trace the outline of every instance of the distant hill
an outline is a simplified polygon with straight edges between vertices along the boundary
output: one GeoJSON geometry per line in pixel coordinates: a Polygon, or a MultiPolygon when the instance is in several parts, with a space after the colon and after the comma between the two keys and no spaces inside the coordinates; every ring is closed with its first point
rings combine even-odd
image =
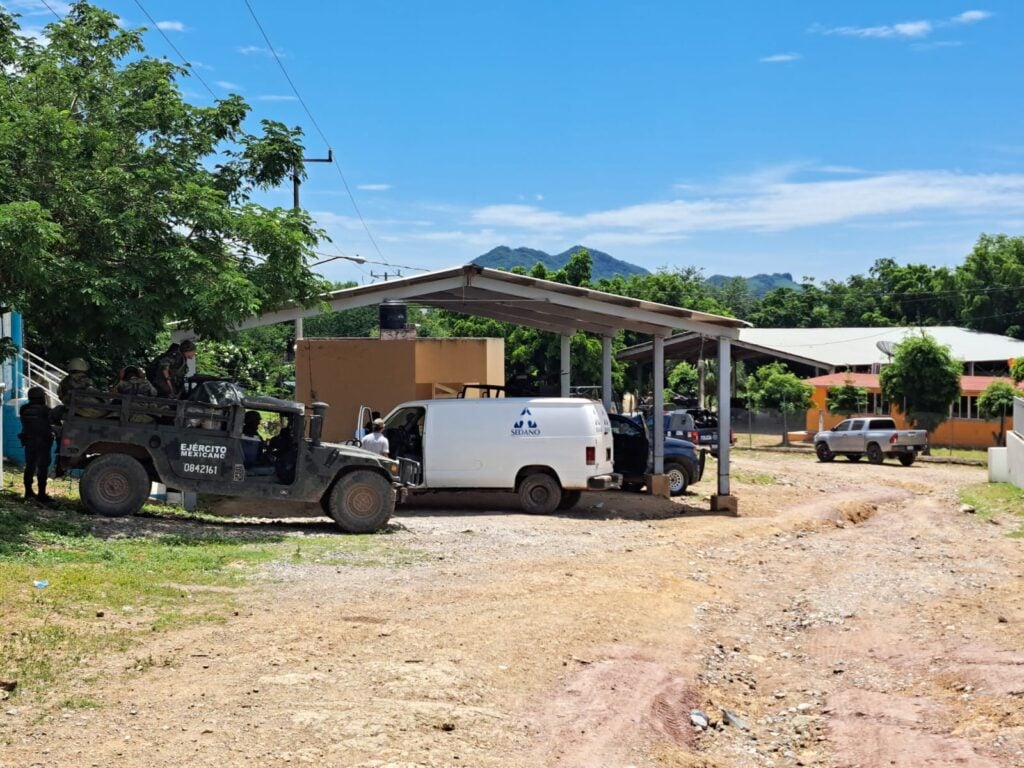
{"type": "MultiPolygon", "coordinates": [[[[797,291],[801,290],[801,286],[793,280],[791,273],[774,273],[772,274],[759,274],[745,278],[749,290],[752,295],[759,298],[764,296],[768,292],[777,288],[790,288],[797,291]]],[[[711,287],[718,287],[735,278],[732,276],[716,275],[709,276],[706,281],[711,287]]]]}
{"type": "MultiPolygon", "coordinates": [[[[506,246],[499,246],[476,258],[471,262],[480,266],[508,270],[518,266],[530,270],[540,261],[549,271],[556,271],[565,266],[571,256],[586,246],[576,245],[561,253],[554,255],[538,250],[522,247],[513,249],[506,246]]],[[[621,260],[616,259],[604,252],[592,248],[588,248],[592,262],[592,276],[594,280],[613,277],[618,274],[627,277],[634,274],[649,274],[648,270],[621,260]]]]}

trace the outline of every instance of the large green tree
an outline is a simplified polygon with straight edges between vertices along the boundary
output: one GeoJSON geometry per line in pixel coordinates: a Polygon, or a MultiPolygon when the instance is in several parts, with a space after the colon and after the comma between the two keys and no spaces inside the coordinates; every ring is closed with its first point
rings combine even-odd
{"type": "Polygon", "coordinates": [[[856,413],[863,413],[867,408],[868,392],[866,388],[856,386],[852,378],[847,378],[842,385],[828,388],[826,401],[828,410],[832,413],[842,414],[848,417],[856,413]]]}
{"type": "Polygon", "coordinates": [[[931,431],[948,418],[949,407],[960,397],[960,381],[963,365],[952,357],[949,348],[922,331],[920,335],[913,335],[896,345],[892,361],[880,372],[880,385],[886,399],[900,408],[914,426],[931,431]]]}
{"type": "Polygon", "coordinates": [[[956,284],[962,295],[962,320],[967,326],[976,330],[1024,338],[1024,237],[1009,237],[1005,235],[982,235],[971,252],[956,272],[956,284]]]}
{"type": "Polygon", "coordinates": [[[58,362],[76,354],[97,358],[113,367],[148,348],[169,319],[183,321],[205,336],[221,335],[242,318],[291,300],[310,302],[324,287],[306,262],[321,235],[305,211],[256,205],[251,194],[277,186],[302,166],[301,131],[265,120],[256,133],[245,128],[249,107],[235,94],[206,107],[186,103],[179,88],[180,66],[144,55],[141,29],[122,29],[115,14],[78,1],[64,19],[46,28],[46,45],[20,35],[16,18],[0,10],[0,300],[24,312],[32,342],[58,362]]]}
{"type": "Polygon", "coordinates": [[[755,408],[779,411],[783,417],[783,443],[788,445],[788,415],[811,408],[813,387],[803,382],[782,362],[774,362],[762,366],[747,377],[746,382],[747,399],[755,408]]]}

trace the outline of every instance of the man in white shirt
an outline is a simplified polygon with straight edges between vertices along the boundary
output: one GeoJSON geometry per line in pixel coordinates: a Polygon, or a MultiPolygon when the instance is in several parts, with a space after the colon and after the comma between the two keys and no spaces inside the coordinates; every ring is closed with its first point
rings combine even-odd
{"type": "Polygon", "coordinates": [[[384,421],[380,418],[375,418],[372,423],[372,432],[362,439],[362,448],[381,455],[387,456],[389,452],[389,440],[383,435],[384,421]]]}

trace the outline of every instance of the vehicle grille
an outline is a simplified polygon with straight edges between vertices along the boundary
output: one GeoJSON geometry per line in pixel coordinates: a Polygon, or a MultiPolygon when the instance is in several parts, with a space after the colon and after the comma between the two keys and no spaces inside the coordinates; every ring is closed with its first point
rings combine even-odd
{"type": "Polygon", "coordinates": [[[414,460],[403,457],[399,457],[400,471],[400,478],[402,482],[408,486],[418,486],[422,484],[422,468],[420,463],[414,460]]]}

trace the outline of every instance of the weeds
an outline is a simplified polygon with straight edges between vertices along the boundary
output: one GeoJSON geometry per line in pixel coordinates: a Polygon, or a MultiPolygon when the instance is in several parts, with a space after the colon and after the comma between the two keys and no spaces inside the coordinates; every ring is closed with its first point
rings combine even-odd
{"type": "Polygon", "coordinates": [[[974,507],[979,518],[986,519],[1002,516],[1013,516],[1018,522],[1018,528],[1009,535],[1016,537],[1024,537],[1024,490],[1008,483],[978,483],[963,487],[960,492],[961,501],[974,507]]]}

